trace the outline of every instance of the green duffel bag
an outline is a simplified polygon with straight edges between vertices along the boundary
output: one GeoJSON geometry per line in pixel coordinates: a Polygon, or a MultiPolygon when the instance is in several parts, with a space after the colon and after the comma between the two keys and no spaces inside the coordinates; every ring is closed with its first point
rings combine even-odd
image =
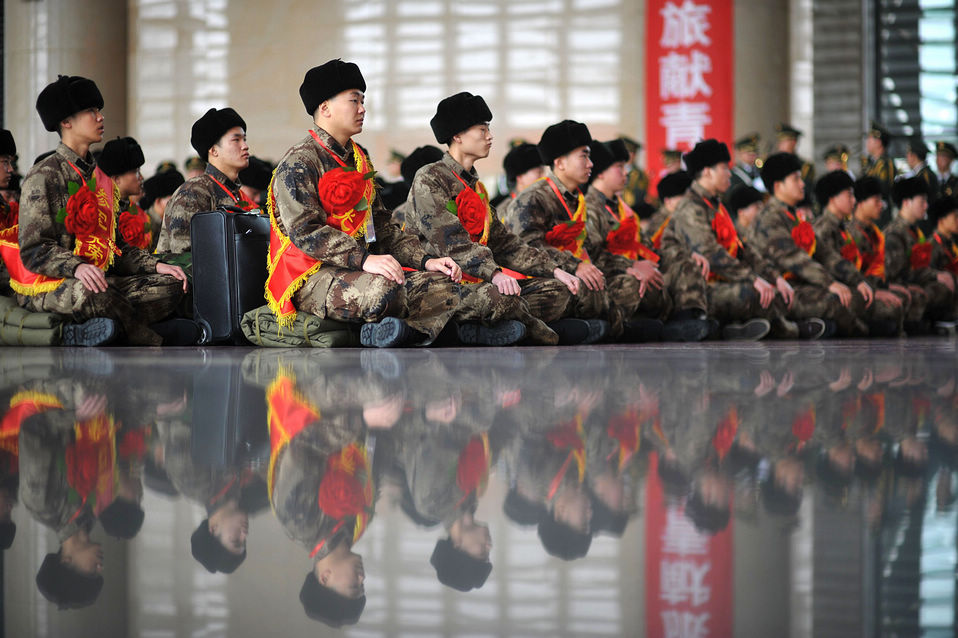
{"type": "Polygon", "coordinates": [[[31,312],[20,307],[13,298],[5,297],[0,297],[0,344],[10,346],[44,346],[59,345],[61,338],[62,325],[68,320],[63,315],[41,312],[31,312]]]}
{"type": "Polygon", "coordinates": [[[356,347],[360,346],[359,335],[361,324],[346,323],[320,318],[305,312],[298,313],[292,326],[281,328],[268,304],[246,312],[241,321],[241,328],[247,339],[254,345],[269,347],[308,347],[319,348],[356,347]]]}

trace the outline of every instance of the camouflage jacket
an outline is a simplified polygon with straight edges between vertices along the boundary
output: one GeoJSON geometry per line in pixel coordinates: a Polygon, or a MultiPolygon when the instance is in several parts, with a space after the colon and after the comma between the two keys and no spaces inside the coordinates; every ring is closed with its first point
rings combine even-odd
{"type": "MultiPolygon", "coordinates": [[[[54,153],[32,167],[23,180],[20,207],[19,241],[21,258],[25,266],[33,272],[55,278],[72,278],[77,267],[87,262],[73,253],[76,238],[67,231],[64,224],[56,220],[59,210],[65,207],[68,199],[68,182],[77,182],[80,178],[70,164],[76,165],[86,181],[92,177],[95,165],[91,158],[80,158],[73,150],[61,142],[54,153]]],[[[116,245],[123,254],[116,256],[107,274],[123,276],[155,272],[158,259],[144,251],[128,245],[121,237],[118,227],[115,236],[116,245]]]]}
{"type": "Polygon", "coordinates": [[[649,218],[648,233],[648,239],[661,258],[660,269],[668,269],[669,265],[691,258],[692,252],[683,238],[676,234],[675,225],[672,220],[673,215],[662,206],[649,218]],[[656,234],[661,230],[658,247],[654,245],[656,234]]]}
{"type": "MultiPolygon", "coordinates": [[[[633,261],[623,256],[614,254],[607,249],[607,236],[618,224],[618,201],[614,199],[610,200],[594,186],[588,190],[586,197],[587,212],[586,221],[586,227],[587,235],[584,246],[596,266],[606,275],[621,274],[633,265],[633,261]]],[[[644,245],[650,247],[645,238],[641,238],[644,245]]]]}
{"type": "Polygon", "coordinates": [[[936,231],[931,238],[932,246],[931,268],[941,271],[948,271],[955,272],[954,265],[958,259],[958,237],[952,236],[946,236],[941,233],[936,231]]]}
{"type": "Polygon", "coordinates": [[[391,218],[393,223],[397,225],[405,232],[415,235],[416,233],[411,229],[407,231],[406,221],[408,214],[412,207],[411,199],[408,199],[401,204],[393,209],[391,218]]]}
{"type": "Polygon", "coordinates": [[[709,262],[711,272],[726,282],[752,282],[758,275],[773,284],[780,273],[768,262],[748,243],[744,241],[737,257],[732,257],[728,251],[719,244],[712,226],[720,200],[712,197],[695,181],[680,202],[673,214],[671,224],[677,237],[686,244],[691,251],[701,253],[709,262]]]}
{"type": "Polygon", "coordinates": [[[826,268],[816,261],[794,242],[791,233],[796,222],[789,218],[789,208],[777,198],[771,197],[755,222],[753,234],[755,246],[780,272],[793,274],[800,283],[808,284],[826,288],[833,283],[833,279],[826,268]]]}
{"type": "Polygon", "coordinates": [[[492,217],[486,246],[473,242],[457,216],[447,209],[447,204],[454,201],[464,189],[463,182],[474,189],[479,180],[475,167],[467,172],[447,151],[439,161],[424,167],[417,172],[411,190],[412,205],[406,216],[407,230],[417,233],[429,252],[441,256],[449,256],[457,262],[465,273],[489,282],[502,265],[527,275],[550,277],[557,266],[552,258],[544,251],[529,247],[505,227],[494,213],[492,217]]]}
{"type": "Polygon", "coordinates": [[[190,229],[190,221],[196,213],[214,210],[222,206],[235,206],[242,201],[240,193],[240,183],[233,181],[211,164],[207,164],[206,171],[203,175],[192,178],[177,188],[167,205],[163,220],[163,225],[157,245],[157,252],[178,254],[191,251],[190,229]]]}
{"type": "Polygon", "coordinates": [[[495,212],[500,221],[505,220],[510,210],[517,198],[517,194],[513,191],[500,203],[498,205],[495,212]]]}
{"type": "Polygon", "coordinates": [[[545,179],[538,180],[521,192],[514,201],[503,222],[526,243],[549,253],[562,269],[573,274],[581,261],[569,252],[556,249],[545,242],[546,233],[557,224],[570,218],[568,210],[574,212],[578,205],[578,192],[569,191],[550,169],[546,172],[546,177],[554,183],[562,197],[562,202],[558,199],[549,182],[545,179]]]}
{"type": "MultiPolygon", "coordinates": [[[[931,267],[918,270],[911,269],[910,259],[913,247],[918,241],[918,229],[914,226],[909,224],[898,215],[883,231],[885,235],[885,263],[887,280],[891,283],[904,285],[909,284],[922,285],[936,281],[937,277],[936,273],[931,267]]],[[[932,241],[930,237],[926,241],[932,241]]]]}
{"type": "MultiPolygon", "coordinates": [[[[867,257],[878,249],[876,232],[880,232],[876,225],[867,225],[853,217],[846,223],[845,227],[851,235],[863,257],[867,257]]],[[[887,288],[887,277],[883,278],[873,275],[864,276],[864,279],[873,289],[887,288]]]]}
{"type": "MultiPolygon", "coordinates": [[[[273,192],[277,225],[295,246],[310,256],[328,265],[358,271],[369,254],[390,254],[404,266],[420,269],[427,257],[418,239],[402,230],[392,222],[390,213],[376,195],[371,204],[372,220],[376,241],[368,244],[361,238],[355,239],[327,222],[327,213],[323,208],[318,195],[318,183],[324,172],[340,167],[339,163],[328,153],[317,145],[310,134],[290,149],[280,161],[274,173],[273,192]]],[[[315,131],[326,146],[349,166],[354,166],[352,144],[346,149],[323,129],[316,127],[315,131]]]]}
{"type": "Polygon", "coordinates": [[[843,232],[848,233],[845,222],[840,221],[831,211],[825,209],[821,215],[813,222],[816,238],[816,247],[814,258],[837,280],[854,288],[864,281],[864,277],[853,263],[842,257],[841,252],[845,242],[843,232]]]}

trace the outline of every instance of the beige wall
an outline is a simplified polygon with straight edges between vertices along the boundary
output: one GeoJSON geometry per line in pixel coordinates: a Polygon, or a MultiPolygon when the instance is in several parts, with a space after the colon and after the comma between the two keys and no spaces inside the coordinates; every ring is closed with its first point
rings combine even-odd
{"type": "MultiPolygon", "coordinates": [[[[404,151],[434,141],[427,123],[439,99],[463,89],[484,95],[494,113],[493,130],[497,138],[491,158],[478,165],[482,173],[496,173],[510,137],[523,136],[535,142],[544,126],[567,117],[585,121],[600,140],[624,132],[644,138],[644,2],[640,0],[473,0],[467,4],[454,0],[276,0],[269,3],[211,0],[42,0],[5,3],[7,34],[5,50],[7,127],[13,130],[26,159],[55,145],[56,137],[43,132],[32,105],[39,90],[59,72],[89,75],[97,81],[106,98],[107,135],[133,134],[145,148],[148,176],[160,160],[173,157],[180,165],[190,153],[190,124],[209,107],[231,105],[246,118],[253,154],[275,159],[304,134],[309,122],[297,94],[305,69],[336,56],[359,63],[367,79],[369,112],[366,129],[360,139],[381,166],[390,147],[404,151]]],[[[769,139],[775,123],[789,116],[788,0],[735,0],[735,134],[758,129],[769,139]]]]}

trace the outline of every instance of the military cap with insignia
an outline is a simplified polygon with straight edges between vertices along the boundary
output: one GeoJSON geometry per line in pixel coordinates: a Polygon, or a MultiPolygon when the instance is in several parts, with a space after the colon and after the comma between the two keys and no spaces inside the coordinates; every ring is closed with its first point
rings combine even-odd
{"type": "Polygon", "coordinates": [[[36,102],[36,109],[46,130],[52,132],[56,131],[59,124],[67,118],[79,112],[89,108],[103,109],[104,103],[103,98],[97,86],[92,80],[79,76],[68,76],[60,75],[56,81],[47,85],[40,93],[36,102]]]}
{"type": "Polygon", "coordinates": [[[17,152],[16,145],[13,137],[11,131],[4,129],[0,129],[0,156],[16,156],[17,152]]]}
{"type": "Polygon", "coordinates": [[[395,149],[390,149],[389,156],[389,161],[391,162],[395,161],[400,163],[405,159],[405,155],[395,149]]]}
{"type": "Polygon", "coordinates": [[[725,144],[714,139],[707,139],[696,144],[694,148],[683,156],[683,160],[687,170],[694,180],[703,169],[714,166],[721,163],[728,163],[731,159],[727,146],[725,144]]]}
{"type": "Polygon", "coordinates": [[[891,135],[889,131],[880,124],[874,120],[871,120],[869,129],[866,133],[870,136],[881,140],[882,144],[887,147],[891,139],[891,135]]]}
{"type": "Polygon", "coordinates": [[[769,192],[773,191],[774,183],[783,180],[789,175],[795,172],[801,172],[802,166],[802,161],[795,155],[791,153],[776,153],[766,158],[761,170],[761,176],[762,180],[769,192]]]}
{"type": "Polygon", "coordinates": [[[411,185],[417,171],[424,166],[440,160],[443,156],[443,151],[435,146],[429,145],[425,145],[417,148],[406,156],[400,166],[400,171],[404,181],[407,185],[411,185]]]}
{"type": "Polygon", "coordinates": [[[155,170],[155,174],[172,171],[177,171],[176,166],[174,161],[170,160],[162,160],[157,166],[155,170]]]}
{"type": "Polygon", "coordinates": [[[736,140],[734,144],[735,150],[750,151],[758,152],[760,142],[761,138],[759,134],[755,132],[746,135],[736,140]]]}
{"type": "Polygon", "coordinates": [[[815,187],[815,196],[821,206],[826,206],[831,198],[848,189],[854,189],[855,182],[848,173],[842,170],[836,170],[825,175],[816,182],[815,187]]]}
{"type": "Polygon", "coordinates": [[[629,153],[635,153],[643,147],[641,143],[634,139],[630,137],[623,135],[618,136],[624,143],[629,153]]]}
{"type": "Polygon", "coordinates": [[[915,176],[910,178],[900,179],[895,182],[892,189],[892,199],[897,206],[901,206],[903,201],[909,199],[922,195],[928,196],[928,188],[926,183],[922,177],[915,176]]]}
{"type": "Polygon", "coordinates": [[[940,154],[944,154],[950,156],[954,160],[958,155],[958,148],[954,145],[946,141],[937,141],[936,144],[936,153],[940,154]]]}
{"type": "Polygon", "coordinates": [[[204,171],[206,168],[207,162],[203,159],[198,156],[194,156],[187,159],[184,163],[184,170],[189,171],[195,170],[204,171]]]}
{"type": "Polygon", "coordinates": [[[850,155],[848,147],[843,144],[836,144],[827,148],[823,156],[823,160],[831,160],[829,159],[840,161],[844,164],[846,163],[850,155]]]}
{"type": "Polygon", "coordinates": [[[320,104],[344,91],[354,89],[365,93],[366,83],[357,65],[351,62],[344,62],[340,59],[334,59],[308,70],[299,89],[300,96],[307,113],[312,117],[320,104]]]}
{"type": "Polygon", "coordinates": [[[242,117],[233,108],[228,107],[221,109],[211,108],[192,125],[190,144],[204,161],[208,160],[209,149],[214,146],[231,128],[240,127],[246,132],[247,126],[242,117]]]}
{"type": "Polygon", "coordinates": [[[558,158],[565,155],[582,146],[588,146],[592,139],[590,132],[585,124],[571,120],[564,120],[546,128],[538,144],[538,149],[543,162],[550,165],[558,158]]]}
{"type": "Polygon", "coordinates": [[[775,128],[776,136],[781,139],[797,139],[803,135],[802,131],[793,127],[789,124],[785,123],[779,123],[775,128]]]}
{"type": "Polygon", "coordinates": [[[691,176],[685,171],[680,171],[670,174],[662,178],[657,185],[657,191],[659,199],[662,199],[684,195],[687,190],[691,186],[692,180],[691,176]]]}
{"type": "Polygon", "coordinates": [[[490,122],[493,116],[485,101],[481,96],[472,94],[468,92],[461,92],[445,98],[439,102],[435,115],[430,121],[430,125],[437,140],[440,144],[449,144],[453,137],[475,125],[490,122]]]}
{"type": "Polygon", "coordinates": [[[118,138],[109,141],[105,144],[97,162],[100,167],[108,176],[113,177],[138,169],[145,163],[144,155],[140,146],[133,137],[118,138]]]}
{"type": "Polygon", "coordinates": [[[664,163],[669,163],[681,161],[682,157],[682,151],[678,149],[664,149],[660,152],[664,163]]]}
{"type": "Polygon", "coordinates": [[[913,136],[908,140],[907,151],[914,154],[919,158],[923,160],[928,155],[928,149],[923,139],[919,136],[913,136]]]}
{"type": "Polygon", "coordinates": [[[508,181],[514,181],[519,176],[532,169],[542,165],[542,160],[540,156],[536,145],[525,142],[513,148],[505,155],[503,162],[503,167],[508,181]]]}

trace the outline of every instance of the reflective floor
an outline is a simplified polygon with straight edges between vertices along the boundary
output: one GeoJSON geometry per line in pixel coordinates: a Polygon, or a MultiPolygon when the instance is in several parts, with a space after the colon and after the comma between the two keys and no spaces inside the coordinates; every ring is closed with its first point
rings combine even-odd
{"type": "MultiPolygon", "coordinates": [[[[16,523],[12,544],[3,553],[3,636],[554,636],[743,637],[954,636],[956,621],[956,462],[958,458],[958,355],[954,339],[694,346],[421,350],[113,349],[0,349],[0,520],[16,523]]],[[[12,525],[1,523],[0,538],[10,541],[12,525]]]]}

